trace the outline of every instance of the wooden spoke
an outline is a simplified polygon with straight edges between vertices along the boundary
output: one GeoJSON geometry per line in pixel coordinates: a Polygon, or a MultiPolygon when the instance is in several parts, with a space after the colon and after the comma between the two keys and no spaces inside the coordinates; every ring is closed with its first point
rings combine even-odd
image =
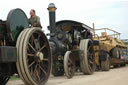
{"type": "Polygon", "coordinates": [[[41,35],[38,35],[38,42],[40,39],[41,35]]]}
{"type": "Polygon", "coordinates": [[[69,57],[69,63],[72,64],[73,63],[71,59],[69,57]]]}
{"type": "Polygon", "coordinates": [[[37,44],[35,40],[37,40],[33,37],[35,36],[33,34],[32,36],[34,43],[36,50],[37,51],[38,51],[37,46],[37,44]]]}
{"type": "Polygon", "coordinates": [[[46,44],[42,46],[40,50],[39,48],[39,52],[45,48],[46,46],[46,44]]]}
{"type": "Polygon", "coordinates": [[[27,46],[27,52],[31,53],[29,52],[31,52],[29,48],[29,46],[27,46]]]}
{"type": "Polygon", "coordinates": [[[30,73],[32,76],[33,72],[33,68],[30,68],[30,73]]]}
{"type": "Polygon", "coordinates": [[[40,64],[39,62],[38,69],[38,73],[41,77],[40,65],[40,64]]]}
{"type": "Polygon", "coordinates": [[[92,68],[89,64],[88,66],[91,71],[92,69],[92,68]]]}
{"type": "Polygon", "coordinates": [[[36,61],[34,61],[27,67],[30,68],[34,63],[35,65],[36,61]]]}
{"type": "Polygon", "coordinates": [[[48,59],[44,58],[43,61],[48,61],[48,59]]]}
{"type": "Polygon", "coordinates": [[[92,47],[91,44],[88,48],[89,52],[91,47],[92,47]]]}
{"type": "Polygon", "coordinates": [[[45,76],[47,76],[47,72],[41,67],[40,68],[43,72],[45,76]]]}
{"type": "Polygon", "coordinates": [[[27,44],[32,48],[35,53],[36,51],[30,43],[27,44]]]}
{"type": "Polygon", "coordinates": [[[36,75],[39,81],[40,81],[40,77],[38,72],[36,68],[36,74],[38,75],[36,75]]]}
{"type": "Polygon", "coordinates": [[[35,57],[35,55],[33,54],[27,54],[27,56],[31,56],[35,57]]]}
{"type": "Polygon", "coordinates": [[[33,73],[35,73],[35,72],[37,68],[38,64],[36,64],[35,68],[33,73]]]}
{"type": "Polygon", "coordinates": [[[38,38],[39,48],[40,50],[40,36],[42,35],[38,35],[38,38]]]}

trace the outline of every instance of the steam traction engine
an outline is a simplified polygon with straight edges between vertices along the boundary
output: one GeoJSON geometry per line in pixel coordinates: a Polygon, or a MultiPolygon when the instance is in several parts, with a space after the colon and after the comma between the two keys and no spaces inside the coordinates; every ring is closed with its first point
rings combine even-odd
{"type": "Polygon", "coordinates": [[[84,74],[92,74],[94,71],[94,55],[93,46],[92,33],[89,31],[93,29],[92,28],[82,23],[74,21],[68,20],[63,20],[55,23],[55,14],[56,8],[54,4],[51,4],[49,8],[48,7],[49,12],[50,22],[50,26],[48,28],[50,31],[50,39],[49,38],[51,48],[52,50],[53,63],[52,74],[55,76],[61,76],[65,74],[68,78],[72,78],[72,75],[73,77],[75,71],[80,68],[84,74]]]}
{"type": "Polygon", "coordinates": [[[26,16],[24,12],[20,9],[14,9],[9,12],[9,13],[6,21],[4,21],[0,20],[0,85],[5,85],[9,79],[14,73],[18,73],[21,78],[25,84],[26,85],[44,85],[48,79],[50,73],[51,65],[51,54],[49,44],[47,39],[45,35],[40,28],[29,28],[28,18],[26,16]]]}

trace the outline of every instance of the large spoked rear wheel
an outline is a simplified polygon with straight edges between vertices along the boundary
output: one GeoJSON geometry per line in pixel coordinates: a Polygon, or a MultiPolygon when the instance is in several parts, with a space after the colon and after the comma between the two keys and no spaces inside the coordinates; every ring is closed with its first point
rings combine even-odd
{"type": "Polygon", "coordinates": [[[80,56],[81,54],[80,59],[80,63],[81,69],[84,74],[92,74],[95,70],[95,66],[94,55],[93,44],[91,40],[89,39],[83,39],[85,40],[81,40],[80,45],[80,49],[81,51],[80,56]]]}
{"type": "Polygon", "coordinates": [[[47,81],[50,74],[51,66],[51,54],[49,44],[47,39],[45,35],[40,28],[29,28],[31,29],[26,29],[20,33],[20,34],[17,40],[17,45],[16,43],[18,57],[17,60],[17,69],[20,76],[26,85],[44,85],[47,81]]]}
{"type": "Polygon", "coordinates": [[[4,77],[0,76],[0,85],[6,85],[6,84],[8,81],[10,77],[5,77],[7,76],[4,77]]]}
{"type": "Polygon", "coordinates": [[[67,51],[65,54],[64,59],[64,68],[65,74],[67,77],[68,78],[72,78],[74,74],[75,70],[75,63],[73,55],[71,51],[67,51]]]}

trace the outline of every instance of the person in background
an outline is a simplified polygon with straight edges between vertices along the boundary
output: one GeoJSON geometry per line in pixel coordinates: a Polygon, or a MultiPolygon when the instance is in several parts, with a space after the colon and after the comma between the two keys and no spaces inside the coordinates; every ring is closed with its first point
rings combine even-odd
{"type": "Polygon", "coordinates": [[[38,27],[42,28],[40,21],[40,17],[36,16],[36,13],[34,9],[31,9],[30,14],[29,23],[31,27],[38,27]]]}

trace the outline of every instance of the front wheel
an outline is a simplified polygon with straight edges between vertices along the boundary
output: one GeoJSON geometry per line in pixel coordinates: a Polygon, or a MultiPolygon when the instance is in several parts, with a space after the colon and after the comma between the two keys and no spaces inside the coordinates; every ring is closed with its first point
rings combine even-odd
{"type": "Polygon", "coordinates": [[[68,78],[72,78],[75,72],[75,63],[73,55],[71,51],[67,51],[65,54],[64,59],[64,68],[65,74],[67,77],[68,78]]]}

